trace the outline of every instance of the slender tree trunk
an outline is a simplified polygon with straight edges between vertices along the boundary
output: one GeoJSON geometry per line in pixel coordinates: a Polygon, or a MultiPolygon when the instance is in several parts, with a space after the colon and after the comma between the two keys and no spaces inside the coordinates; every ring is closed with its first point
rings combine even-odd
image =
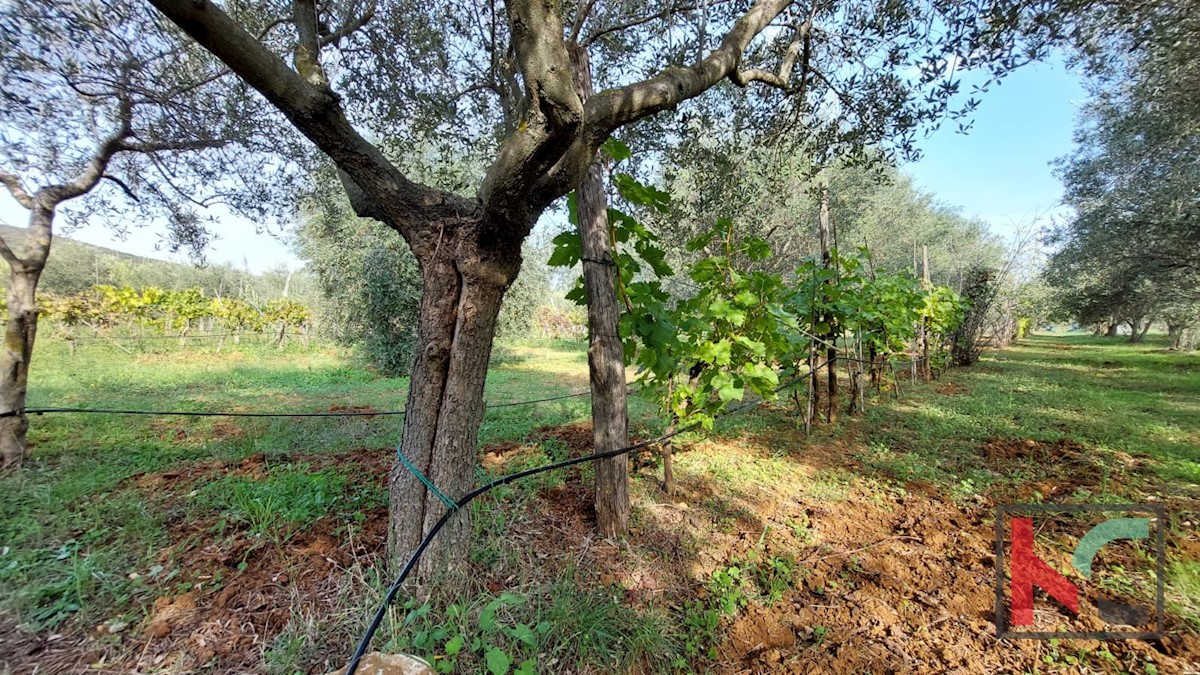
{"type": "Polygon", "coordinates": [[[809,435],[818,415],[820,400],[820,384],[819,353],[817,344],[814,340],[809,351],[809,361],[810,376],[808,380],[808,400],[805,418],[805,433],[809,435]]]}
{"type": "MultiPolygon", "coordinates": [[[[399,451],[443,493],[456,500],[474,488],[478,431],[484,415],[483,392],[497,318],[504,293],[518,273],[521,262],[519,238],[497,240],[493,234],[500,229],[477,221],[445,227],[448,234],[422,268],[424,287],[438,291],[423,293],[416,354],[406,408],[407,412],[399,451]]],[[[447,509],[398,458],[391,467],[389,548],[393,563],[403,564],[447,509]]],[[[416,569],[417,579],[425,583],[437,572],[455,570],[466,560],[471,530],[469,513],[464,512],[453,518],[433,541],[416,569]]]]}
{"type": "MultiPolygon", "coordinates": [[[[929,317],[922,317],[919,328],[918,337],[920,348],[920,358],[919,371],[922,380],[927,383],[932,379],[932,373],[930,359],[929,336],[929,317]]],[[[932,286],[929,267],[927,246],[922,246],[923,269],[922,288],[927,293],[931,292],[932,286]]]]}
{"type": "Polygon", "coordinates": [[[22,411],[18,414],[0,418],[0,468],[17,468],[24,462],[28,421],[23,411],[26,404],[28,377],[38,324],[36,289],[50,249],[54,209],[40,204],[31,211],[24,258],[14,257],[8,260],[10,272],[7,294],[7,314],[4,349],[0,359],[0,412],[22,411]]]}
{"type": "Polygon", "coordinates": [[[0,457],[5,468],[18,467],[24,462],[28,420],[23,412],[26,402],[28,374],[37,329],[38,319],[35,292],[41,270],[37,269],[11,270],[7,294],[8,312],[5,335],[5,346],[0,367],[2,374],[0,381],[0,412],[23,411],[16,415],[0,418],[0,457]]]}
{"type": "MultiPolygon", "coordinates": [[[[592,411],[594,451],[600,453],[616,450],[628,445],[628,418],[623,345],[618,335],[619,309],[616,287],[617,271],[613,260],[601,161],[597,157],[576,192],[579,232],[582,244],[584,285],[588,301],[589,345],[588,353],[592,411]]],[[[596,461],[595,480],[595,503],[598,531],[605,537],[623,536],[627,533],[630,508],[628,489],[628,457],[620,456],[596,461]]],[[[572,55],[576,84],[584,101],[592,92],[590,65],[585,50],[576,48],[572,55]]]]}
{"type": "Polygon", "coordinates": [[[873,390],[877,395],[881,390],[881,366],[879,362],[879,357],[877,353],[877,347],[872,343],[868,348],[868,357],[870,369],[870,382],[873,390]]]}
{"type": "MultiPolygon", "coordinates": [[[[826,416],[828,423],[833,424],[837,422],[837,396],[838,378],[836,369],[838,352],[836,345],[837,332],[834,323],[835,317],[827,311],[821,319],[829,328],[822,337],[827,347],[825,369],[827,375],[826,416]]],[[[832,267],[831,236],[829,205],[829,190],[827,185],[822,185],[819,218],[819,238],[823,267],[827,270],[832,267]]],[[[825,288],[830,287],[836,282],[832,279],[826,279],[825,288]]],[[[827,292],[824,302],[829,302],[829,296],[827,292]]]]}
{"type": "Polygon", "coordinates": [[[859,379],[855,369],[856,363],[848,359],[846,362],[847,376],[848,374],[849,395],[848,414],[852,416],[858,413],[859,391],[859,379]]]}
{"type": "MultiPolygon", "coordinates": [[[[675,484],[673,472],[673,438],[668,438],[664,443],[662,447],[663,473],[664,483],[663,485],[665,493],[670,496],[675,495],[675,484]]],[[[672,413],[670,422],[665,432],[669,436],[675,433],[678,421],[678,417],[672,413]]]]}
{"type": "Polygon", "coordinates": [[[1105,336],[1110,338],[1118,336],[1119,323],[1115,321],[1108,323],[1107,329],[1103,332],[1105,336]]]}
{"type": "Polygon", "coordinates": [[[827,363],[826,367],[828,388],[827,397],[827,421],[831,424],[837,423],[838,413],[838,378],[836,366],[838,355],[838,351],[836,347],[830,346],[827,351],[827,363]]]}

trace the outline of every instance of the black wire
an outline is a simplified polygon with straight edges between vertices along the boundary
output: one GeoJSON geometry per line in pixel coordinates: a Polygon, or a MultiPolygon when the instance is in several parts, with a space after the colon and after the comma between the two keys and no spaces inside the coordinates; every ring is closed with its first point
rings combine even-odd
{"type": "Polygon", "coordinates": [[[500,408],[525,405],[560,400],[577,397],[590,396],[591,392],[589,390],[574,393],[551,397],[533,400],[492,404],[486,405],[487,408],[500,408]]]}
{"type": "MultiPolygon", "coordinates": [[[[499,486],[548,471],[619,456],[631,453],[661,442],[696,428],[701,422],[695,421],[672,432],[653,439],[639,442],[619,449],[566,460],[529,469],[504,476],[479,487],[457,500],[453,509],[447,509],[420,542],[389,589],[357,647],[343,675],[354,675],[373,637],[404,582],[433,539],[451,518],[479,496],[499,486]]],[[[761,404],[767,399],[761,398],[730,409],[716,416],[720,418],[727,417],[761,404]]],[[[775,389],[773,393],[778,393],[807,378],[808,374],[794,378],[775,389]]],[[[817,366],[817,370],[828,364],[828,360],[817,366]]]]}
{"type": "MultiPolygon", "coordinates": [[[[256,332],[252,333],[205,333],[178,335],[149,335],[145,336],[129,335],[116,335],[112,336],[98,335],[70,336],[53,336],[68,342],[77,341],[104,340],[110,341],[117,340],[177,340],[228,337],[268,337],[273,339],[278,337],[278,333],[256,332]]],[[[291,336],[303,336],[303,333],[289,331],[284,335],[291,336]]]]}
{"type": "MultiPolygon", "coordinates": [[[[0,413],[0,418],[15,416],[20,414],[35,415],[69,413],[168,416],[203,417],[359,417],[405,415],[405,410],[391,411],[339,411],[304,413],[262,412],[165,411],[144,410],[50,407],[48,408],[26,408],[0,413]]],[[[533,400],[501,403],[485,405],[488,409],[520,406],[591,395],[591,390],[533,400]]]]}
{"type": "Polygon", "coordinates": [[[9,417],[22,413],[32,415],[71,413],[167,416],[202,417],[343,417],[405,415],[405,411],[342,411],[299,413],[269,412],[223,412],[201,411],[164,411],[112,409],[70,408],[30,408],[21,410],[0,413],[0,417],[9,417]]]}

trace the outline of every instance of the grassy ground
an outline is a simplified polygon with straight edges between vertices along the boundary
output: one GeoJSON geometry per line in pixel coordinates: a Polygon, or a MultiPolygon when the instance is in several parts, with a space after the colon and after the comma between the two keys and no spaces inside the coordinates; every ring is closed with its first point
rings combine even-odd
{"type": "MultiPolygon", "coordinates": [[[[1200,357],[1088,337],[1037,336],[935,382],[880,394],[864,415],[805,439],[787,405],[771,404],[723,422],[713,438],[683,438],[676,466],[680,494],[663,496],[653,462],[641,462],[634,478],[634,532],[626,542],[605,542],[592,536],[588,466],[545,476],[497,491],[472,507],[476,537],[471,579],[421,605],[405,599],[389,618],[375,646],[421,654],[447,672],[857,672],[899,662],[914,670],[1020,671],[1090,669],[1114,672],[1170,672],[1200,655],[1200,551],[1195,530],[1200,463],[1200,357]],[[998,502],[1117,502],[1160,501],[1168,506],[1170,638],[1159,648],[1027,642],[998,649],[991,640],[990,513],[998,502]]],[[[0,660],[18,672],[34,658],[53,670],[323,672],[344,660],[386,581],[375,566],[386,537],[385,475],[400,428],[400,417],[284,420],[51,415],[32,420],[30,467],[0,481],[0,660]]],[[[132,354],[97,342],[70,354],[65,345],[45,342],[36,357],[30,405],[193,410],[395,410],[403,407],[406,380],[375,377],[338,349],[223,345],[223,350],[165,345],[132,354]]],[[[490,410],[481,430],[483,472],[502,473],[591,450],[586,397],[490,410]]],[[[586,390],[586,356],[578,343],[531,342],[497,347],[485,396],[493,405],[586,390]]],[[[1144,598],[1153,580],[1122,558],[1095,585],[1123,597],[1144,598]]],[[[634,435],[651,436],[660,428],[645,401],[633,400],[634,435]]]]}

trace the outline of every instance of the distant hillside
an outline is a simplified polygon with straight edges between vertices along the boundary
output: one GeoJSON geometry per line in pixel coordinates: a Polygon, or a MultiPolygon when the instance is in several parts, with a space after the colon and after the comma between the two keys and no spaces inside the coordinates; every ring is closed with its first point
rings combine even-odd
{"type": "MultiPolygon", "coordinates": [[[[97,284],[127,285],[137,288],[153,286],[169,289],[200,287],[209,295],[234,296],[254,300],[274,299],[285,294],[303,301],[310,297],[315,301],[315,287],[306,271],[289,275],[285,270],[254,274],[227,264],[196,266],[138,256],[56,235],[53,242],[48,263],[39,285],[39,291],[60,294],[76,293],[97,284]]],[[[25,229],[0,224],[0,233],[10,245],[19,250],[26,234],[25,229]]],[[[0,288],[7,288],[7,270],[0,264],[0,288]]]]}

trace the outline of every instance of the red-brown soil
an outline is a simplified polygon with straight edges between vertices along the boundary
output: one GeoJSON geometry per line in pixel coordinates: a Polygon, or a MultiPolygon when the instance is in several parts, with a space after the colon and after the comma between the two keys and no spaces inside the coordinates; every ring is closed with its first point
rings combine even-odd
{"type": "MultiPolygon", "coordinates": [[[[929,485],[882,492],[852,478],[840,499],[806,494],[804,481],[767,487],[730,505],[724,516],[707,506],[730,488],[703,475],[681,474],[678,495],[668,499],[648,474],[642,474],[631,536],[623,545],[596,538],[590,488],[581,483],[579,466],[527,504],[520,529],[511,532],[511,546],[528,554],[529,574],[550,576],[568,566],[597,571],[589,582],[621,589],[631,607],[679,606],[702,595],[713,570],[754,551],[763,556],[790,556],[795,562],[796,584],[768,608],[754,603],[723,624],[717,662],[707,665],[717,673],[1015,673],[1048,670],[1059,672],[1145,672],[1149,662],[1165,675],[1200,669],[1200,636],[1176,617],[1168,618],[1168,636],[1160,641],[1068,641],[1058,645],[1031,640],[997,641],[995,625],[994,503],[957,503],[929,485]],[[1060,655],[1106,647],[1114,657],[1104,665],[1071,666],[1060,655]],[[809,534],[797,533],[797,522],[805,523],[809,534]]],[[[280,543],[235,530],[215,537],[215,520],[170,522],[170,544],[157,553],[161,563],[182,570],[174,582],[163,586],[141,622],[112,635],[106,629],[62,635],[31,635],[0,616],[0,651],[14,673],[265,672],[263,654],[292,617],[326,614],[343,606],[347,572],[366,568],[384,554],[387,532],[386,509],[378,508],[354,525],[324,519],[280,543]]],[[[268,475],[267,458],[259,454],[237,462],[206,462],[129,480],[151,500],[167,507],[205,480],[234,473],[256,481],[268,475]]],[[[1027,462],[1061,462],[1065,474],[1084,466],[1085,449],[1071,442],[1046,443],[998,438],[981,442],[980,460],[997,468],[1027,462]]],[[[381,480],[392,459],[389,451],[363,449],[337,456],[319,455],[292,458],[318,469],[335,467],[357,480],[381,480]]],[[[857,470],[845,446],[805,446],[795,459],[802,472],[857,470]]],[[[534,452],[533,445],[510,443],[483,449],[483,464],[496,473],[534,452]]],[[[590,453],[591,427],[577,425],[536,432],[565,442],[570,457],[590,453]]],[[[751,462],[762,453],[746,446],[729,443],[700,449],[751,462]]],[[[495,594],[514,583],[510,577],[480,568],[475,577],[495,594]]],[[[1171,542],[1180,556],[1196,558],[1200,544],[1189,540],[1171,542]]],[[[1042,602],[1038,620],[1053,623],[1067,620],[1042,602]]],[[[1074,485],[1088,484],[1092,477],[1082,474],[1074,485]]]]}

